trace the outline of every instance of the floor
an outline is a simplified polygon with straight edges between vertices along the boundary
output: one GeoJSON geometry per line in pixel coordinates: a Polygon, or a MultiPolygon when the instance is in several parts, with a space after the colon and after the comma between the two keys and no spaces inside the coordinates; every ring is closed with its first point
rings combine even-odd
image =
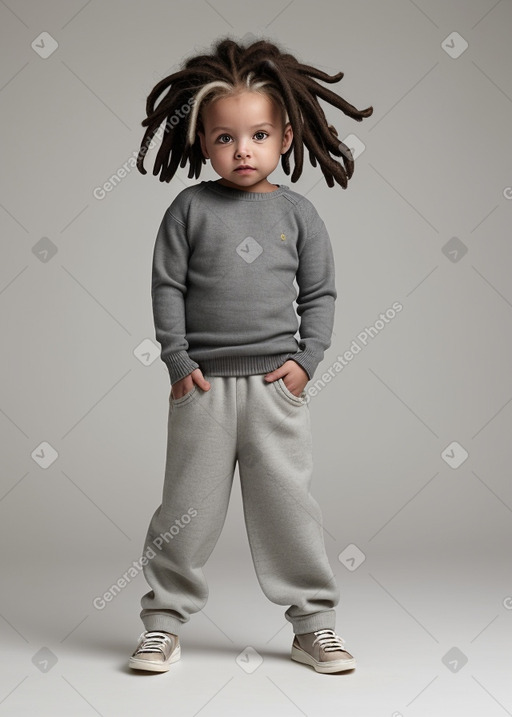
{"type": "Polygon", "coordinates": [[[436,571],[436,562],[386,565],[365,563],[351,572],[338,561],[335,570],[343,587],[342,600],[337,609],[337,630],[359,663],[353,672],[324,675],[289,659],[293,631],[282,615],[285,608],[269,602],[261,592],[243,543],[233,552],[240,568],[231,570],[223,557],[227,544],[215,550],[205,570],[211,591],[207,605],[182,629],[182,658],[165,674],[134,672],[126,664],[143,627],[138,616],[140,594],[147,589],[141,573],[99,611],[92,606],[100,585],[112,584],[112,564],[101,555],[95,564],[80,564],[80,569],[46,564],[5,581],[2,616],[0,623],[3,664],[0,694],[0,715],[51,717],[63,715],[112,717],[159,713],[184,716],[242,715],[317,716],[338,713],[359,717],[447,717],[481,715],[491,717],[512,714],[512,694],[510,690],[512,609],[510,574],[498,560],[490,564],[484,574],[468,561],[451,571],[436,571]],[[27,603],[23,596],[30,594],[36,597],[27,603]]]}

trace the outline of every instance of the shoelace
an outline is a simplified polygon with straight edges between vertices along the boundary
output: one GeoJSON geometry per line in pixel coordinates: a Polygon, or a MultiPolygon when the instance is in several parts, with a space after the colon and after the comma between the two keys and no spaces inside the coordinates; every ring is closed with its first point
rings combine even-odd
{"type": "Polygon", "coordinates": [[[321,648],[322,648],[326,651],[330,651],[341,650],[346,651],[344,646],[345,644],[344,640],[331,629],[322,629],[313,633],[317,636],[311,645],[314,646],[318,642],[321,648]]]}
{"type": "Polygon", "coordinates": [[[171,638],[165,633],[157,631],[152,631],[146,634],[142,632],[139,638],[140,641],[145,634],[144,640],[137,649],[135,654],[161,651],[164,655],[164,647],[166,643],[171,641],[171,638]]]}

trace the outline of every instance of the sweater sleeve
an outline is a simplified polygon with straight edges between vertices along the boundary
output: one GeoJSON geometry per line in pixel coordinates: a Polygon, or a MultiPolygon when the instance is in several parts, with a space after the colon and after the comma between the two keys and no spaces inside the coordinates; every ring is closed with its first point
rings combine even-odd
{"type": "Polygon", "coordinates": [[[299,331],[300,337],[300,350],[289,357],[303,367],[311,380],[318,365],[322,361],[325,351],[330,347],[333,327],[337,294],[335,286],[335,268],[333,252],[328,233],[323,221],[317,214],[312,235],[308,235],[299,254],[299,264],[296,275],[299,292],[297,298],[297,312],[301,320],[299,331]]]}
{"type": "Polygon", "coordinates": [[[165,213],[159,228],[154,248],[152,270],[152,285],[151,292],[156,339],[161,344],[161,358],[168,368],[171,384],[186,376],[199,366],[187,353],[189,345],[186,339],[185,308],[184,298],[187,290],[187,275],[189,251],[185,223],[172,214],[173,204],[165,213]]]}

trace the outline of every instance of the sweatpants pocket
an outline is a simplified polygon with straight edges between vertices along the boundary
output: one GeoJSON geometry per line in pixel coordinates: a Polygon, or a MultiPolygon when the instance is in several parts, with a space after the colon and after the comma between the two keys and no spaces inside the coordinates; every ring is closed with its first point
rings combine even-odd
{"type": "Polygon", "coordinates": [[[172,389],[170,393],[169,400],[170,405],[175,406],[181,406],[183,405],[192,399],[197,390],[197,386],[198,385],[194,384],[191,390],[181,397],[175,399],[172,394],[172,389]]]}
{"type": "Polygon", "coordinates": [[[307,397],[306,392],[304,389],[298,397],[290,391],[287,387],[285,383],[283,378],[280,378],[273,382],[273,384],[278,394],[283,398],[289,402],[296,406],[301,406],[307,404],[307,397]]]}

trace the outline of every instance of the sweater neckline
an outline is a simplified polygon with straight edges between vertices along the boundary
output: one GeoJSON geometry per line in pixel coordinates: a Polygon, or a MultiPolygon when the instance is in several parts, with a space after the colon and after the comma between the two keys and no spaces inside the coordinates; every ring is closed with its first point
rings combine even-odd
{"type": "Polygon", "coordinates": [[[270,199],[280,196],[289,188],[285,185],[278,184],[276,189],[270,192],[254,192],[235,189],[211,180],[201,182],[205,187],[216,193],[233,199],[251,201],[258,201],[270,199]]]}

